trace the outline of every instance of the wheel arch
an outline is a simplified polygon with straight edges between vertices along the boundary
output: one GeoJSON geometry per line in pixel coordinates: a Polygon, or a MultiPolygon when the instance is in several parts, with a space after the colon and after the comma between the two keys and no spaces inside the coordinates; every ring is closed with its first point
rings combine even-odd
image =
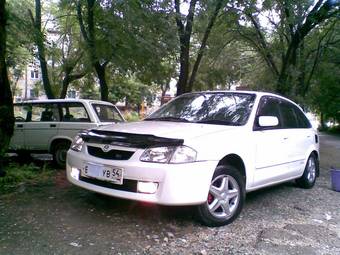
{"type": "Polygon", "coordinates": [[[228,154],[219,161],[218,166],[223,165],[230,165],[236,168],[241,174],[244,178],[244,183],[246,184],[247,179],[246,168],[244,162],[240,156],[236,154],[228,154]]]}
{"type": "Polygon", "coordinates": [[[52,153],[53,153],[54,150],[56,145],[59,143],[64,142],[66,142],[70,144],[72,143],[72,139],[68,137],[57,137],[53,139],[50,144],[49,148],[49,152],[52,153]]]}

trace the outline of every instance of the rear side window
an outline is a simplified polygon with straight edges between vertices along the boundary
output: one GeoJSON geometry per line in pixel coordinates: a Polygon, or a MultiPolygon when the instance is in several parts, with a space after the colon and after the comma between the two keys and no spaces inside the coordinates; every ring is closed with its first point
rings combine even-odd
{"type": "Polygon", "coordinates": [[[43,104],[32,104],[29,112],[30,118],[27,119],[29,119],[33,122],[53,122],[60,121],[60,118],[58,109],[57,104],[47,104],[41,103],[43,104]]]}
{"type": "Polygon", "coordinates": [[[62,116],[62,121],[67,122],[91,122],[88,114],[83,104],[79,102],[68,102],[60,104],[62,116]]]}
{"type": "Polygon", "coordinates": [[[298,124],[298,128],[311,128],[311,125],[309,121],[305,115],[298,107],[294,106],[294,110],[297,118],[298,124]]]}
{"type": "Polygon", "coordinates": [[[92,104],[92,106],[101,122],[120,122],[124,121],[119,113],[115,107],[111,105],[97,104],[92,104]]]}
{"type": "Polygon", "coordinates": [[[262,97],[260,102],[259,105],[256,118],[255,120],[254,127],[255,130],[260,129],[277,129],[281,128],[280,117],[280,112],[279,108],[280,100],[274,97],[267,96],[263,96],[265,97],[262,97]],[[279,120],[279,125],[274,127],[263,128],[259,126],[258,121],[259,116],[274,116],[278,118],[279,120]]]}
{"type": "Polygon", "coordinates": [[[280,105],[280,112],[281,112],[283,128],[297,128],[299,127],[297,118],[296,113],[294,109],[294,105],[291,104],[287,102],[282,102],[280,105]]]}
{"type": "Polygon", "coordinates": [[[285,101],[283,101],[280,105],[281,117],[282,115],[283,128],[310,128],[311,126],[310,122],[309,121],[302,111],[295,105],[289,102],[285,101]]]}

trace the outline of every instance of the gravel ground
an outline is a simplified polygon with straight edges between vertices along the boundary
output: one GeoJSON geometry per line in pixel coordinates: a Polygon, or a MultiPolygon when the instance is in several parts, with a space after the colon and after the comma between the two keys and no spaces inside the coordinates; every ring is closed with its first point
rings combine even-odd
{"type": "Polygon", "coordinates": [[[191,208],[182,208],[164,207],[116,199],[99,195],[70,185],[66,181],[62,171],[56,175],[55,184],[43,186],[20,187],[17,192],[7,195],[0,195],[0,254],[115,254],[285,254],[340,254],[340,193],[330,190],[330,166],[340,167],[340,138],[321,134],[321,175],[313,189],[307,190],[297,188],[292,182],[247,194],[245,206],[241,215],[233,224],[218,228],[203,227],[194,220],[191,208]]]}

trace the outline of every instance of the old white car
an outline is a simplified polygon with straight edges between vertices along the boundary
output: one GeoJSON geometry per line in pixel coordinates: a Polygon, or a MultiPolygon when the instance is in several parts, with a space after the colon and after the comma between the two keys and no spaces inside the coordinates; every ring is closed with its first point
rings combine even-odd
{"type": "Polygon", "coordinates": [[[66,153],[73,139],[79,131],[86,129],[119,122],[123,122],[124,120],[118,109],[113,104],[106,102],[93,100],[75,99],[56,99],[54,100],[33,100],[14,104],[15,125],[14,130],[14,134],[10,142],[9,151],[16,152],[20,157],[24,157],[32,152],[49,152],[53,154],[53,158],[56,164],[61,167],[65,167],[66,159],[66,153]]]}
{"type": "Polygon", "coordinates": [[[299,187],[312,188],[319,173],[319,149],[318,136],[299,106],[287,99],[274,94],[257,92],[219,91],[217,92],[201,92],[185,94],[176,98],[140,122],[104,126],[79,133],[73,141],[67,157],[67,177],[70,182],[83,188],[111,196],[166,205],[195,205],[197,209],[197,216],[207,226],[218,226],[230,223],[236,219],[242,210],[246,192],[295,179],[299,187]]]}

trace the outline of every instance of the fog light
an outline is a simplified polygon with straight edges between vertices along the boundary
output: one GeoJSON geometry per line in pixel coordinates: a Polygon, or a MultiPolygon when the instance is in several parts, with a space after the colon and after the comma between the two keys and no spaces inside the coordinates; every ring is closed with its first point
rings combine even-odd
{"type": "Polygon", "coordinates": [[[140,182],[139,180],[137,187],[138,192],[143,193],[145,193],[152,194],[156,192],[158,187],[158,183],[150,182],[140,182]]]}
{"type": "Polygon", "coordinates": [[[79,180],[79,178],[80,170],[76,168],[72,167],[71,170],[70,174],[72,178],[77,179],[75,180],[79,180]]]}

